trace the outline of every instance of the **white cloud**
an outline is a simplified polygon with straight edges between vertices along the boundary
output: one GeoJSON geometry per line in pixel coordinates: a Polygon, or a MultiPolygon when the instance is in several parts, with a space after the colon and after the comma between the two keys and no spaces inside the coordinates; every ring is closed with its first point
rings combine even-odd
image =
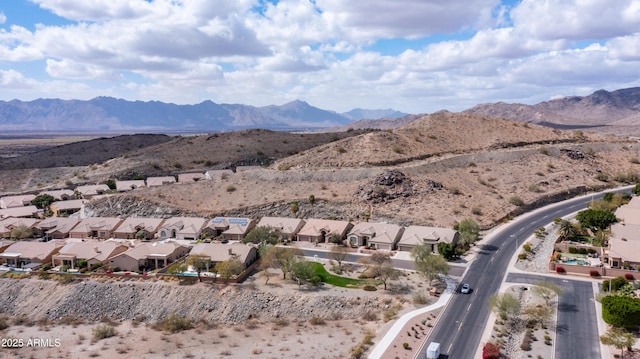
{"type": "Polygon", "coordinates": [[[451,33],[466,29],[473,28],[480,23],[484,23],[492,8],[498,4],[498,0],[451,0],[447,1],[433,0],[399,0],[395,1],[379,0],[369,0],[364,4],[360,2],[336,0],[317,0],[316,4],[322,12],[322,16],[329,22],[342,29],[353,41],[362,42],[367,42],[382,38],[416,38],[441,33],[451,33]]]}
{"type": "Polygon", "coordinates": [[[0,24],[4,24],[5,23],[7,19],[5,14],[4,13],[0,11],[0,24]]]}
{"type": "Polygon", "coordinates": [[[515,7],[511,13],[511,19],[523,35],[544,40],[562,39],[579,40],[606,39],[612,37],[624,35],[633,32],[640,31],[640,6],[636,0],[620,0],[612,1],[590,0],[523,0],[521,4],[515,7]]]}

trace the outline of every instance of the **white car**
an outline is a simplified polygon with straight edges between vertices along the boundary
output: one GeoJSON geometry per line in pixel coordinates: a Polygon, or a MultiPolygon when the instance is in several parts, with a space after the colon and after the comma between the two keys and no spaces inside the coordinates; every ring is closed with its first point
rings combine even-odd
{"type": "Polygon", "coordinates": [[[461,289],[461,293],[466,294],[468,294],[469,293],[471,289],[469,284],[467,283],[466,283],[462,285],[461,289]]]}

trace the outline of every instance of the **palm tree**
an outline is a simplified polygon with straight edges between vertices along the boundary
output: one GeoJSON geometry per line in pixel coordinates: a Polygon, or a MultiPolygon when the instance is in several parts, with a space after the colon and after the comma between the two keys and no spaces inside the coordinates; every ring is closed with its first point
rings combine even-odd
{"type": "Polygon", "coordinates": [[[559,224],[559,226],[557,230],[557,232],[561,240],[564,240],[569,239],[577,235],[577,231],[574,225],[570,221],[566,220],[562,220],[559,224]]]}

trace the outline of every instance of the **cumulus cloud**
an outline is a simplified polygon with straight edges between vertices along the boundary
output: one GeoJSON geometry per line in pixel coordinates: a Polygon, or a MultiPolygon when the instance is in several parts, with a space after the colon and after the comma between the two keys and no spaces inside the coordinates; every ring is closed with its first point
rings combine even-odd
{"type": "Polygon", "coordinates": [[[461,110],[482,102],[508,100],[527,102],[599,88],[613,89],[638,83],[637,70],[640,60],[640,2],[632,0],[605,2],[597,0],[523,0],[515,3],[496,0],[412,0],[351,2],[339,0],[281,1],[236,0],[30,0],[42,9],[67,20],[64,25],[13,23],[0,12],[0,39],[0,98],[23,96],[82,98],[106,95],[134,99],[189,103],[210,99],[215,101],[258,105],[281,104],[298,98],[327,109],[346,111],[356,107],[370,108],[391,107],[408,112],[422,113],[442,109],[461,110]],[[406,47],[386,52],[379,49],[386,44],[394,45],[399,38],[406,47]],[[34,76],[23,71],[26,65],[39,67],[34,76]]]}

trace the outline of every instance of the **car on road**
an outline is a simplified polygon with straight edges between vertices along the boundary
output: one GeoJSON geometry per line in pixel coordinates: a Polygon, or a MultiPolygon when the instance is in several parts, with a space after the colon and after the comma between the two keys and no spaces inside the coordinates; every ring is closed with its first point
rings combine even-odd
{"type": "Polygon", "coordinates": [[[461,286],[461,293],[466,294],[470,293],[471,288],[469,284],[467,283],[466,283],[461,286]]]}

